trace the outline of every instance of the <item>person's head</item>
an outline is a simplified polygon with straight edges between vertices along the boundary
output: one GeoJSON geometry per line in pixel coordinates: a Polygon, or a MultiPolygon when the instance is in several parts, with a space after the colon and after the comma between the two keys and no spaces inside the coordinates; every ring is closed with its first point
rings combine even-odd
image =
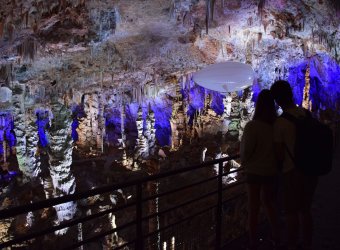
{"type": "Polygon", "coordinates": [[[277,116],[274,100],[269,89],[264,89],[259,93],[258,98],[256,104],[253,120],[258,120],[269,123],[273,123],[275,120],[277,116]]]}
{"type": "Polygon", "coordinates": [[[272,95],[276,102],[281,108],[285,108],[285,107],[294,105],[293,99],[293,95],[292,90],[290,85],[287,81],[281,80],[277,80],[279,81],[274,82],[270,89],[272,95]]]}

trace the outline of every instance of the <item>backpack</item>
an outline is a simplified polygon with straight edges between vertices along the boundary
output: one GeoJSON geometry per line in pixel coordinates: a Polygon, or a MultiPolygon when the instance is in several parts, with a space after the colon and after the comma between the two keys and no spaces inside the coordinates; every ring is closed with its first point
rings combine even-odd
{"type": "Polygon", "coordinates": [[[326,125],[313,118],[310,112],[306,110],[306,116],[302,118],[298,118],[286,112],[285,112],[280,116],[295,124],[296,130],[296,138],[294,148],[294,157],[285,144],[286,148],[296,167],[302,171],[305,175],[314,176],[319,176],[327,174],[331,171],[332,167],[333,151],[333,134],[330,128],[326,125]]]}

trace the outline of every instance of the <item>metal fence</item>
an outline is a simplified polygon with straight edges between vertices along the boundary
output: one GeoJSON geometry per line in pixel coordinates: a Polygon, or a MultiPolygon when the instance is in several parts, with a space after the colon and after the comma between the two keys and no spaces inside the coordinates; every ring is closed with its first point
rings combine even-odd
{"type": "Polygon", "coordinates": [[[126,230],[134,237],[113,249],[134,249],[138,250],[147,249],[197,249],[197,245],[207,240],[204,236],[207,232],[202,233],[198,226],[202,216],[211,218],[211,220],[204,225],[205,230],[212,234],[212,248],[217,249],[221,249],[226,240],[222,240],[222,214],[226,203],[244,194],[241,192],[226,199],[225,192],[243,183],[241,180],[228,185],[223,184],[223,178],[231,174],[242,170],[242,167],[232,171],[224,169],[225,163],[238,158],[240,156],[234,156],[218,159],[195,166],[181,168],[149,176],[135,180],[94,189],[83,192],[33,203],[22,206],[8,208],[0,211],[0,220],[3,220],[26,214],[30,212],[48,208],[71,201],[75,201],[125,188],[134,189],[134,199],[128,200],[125,204],[108,209],[104,211],[63,222],[59,225],[50,226],[24,235],[20,235],[0,244],[0,248],[4,248],[13,246],[27,242],[62,229],[77,226],[81,223],[98,220],[101,217],[111,213],[113,214],[129,209],[134,211],[134,216],[132,220],[115,228],[102,232],[91,235],[85,239],[76,240],[63,248],[68,249],[81,248],[87,244],[98,241],[109,235],[126,230]],[[188,174],[195,170],[215,168],[217,171],[217,164],[219,169],[216,174],[203,179],[196,180],[191,183],[183,182],[175,188],[169,190],[164,188],[150,195],[145,195],[145,188],[147,183],[160,183],[162,179],[171,178],[177,178],[177,176],[188,174]],[[146,202],[164,199],[168,199],[175,195],[180,196],[186,191],[207,183],[210,183],[208,188],[204,191],[183,201],[178,201],[167,207],[162,209],[158,208],[152,213],[146,213],[146,202]],[[166,215],[173,212],[188,206],[193,206],[204,199],[208,199],[204,204],[207,206],[197,205],[196,209],[190,210],[176,221],[165,221],[166,215]],[[155,228],[147,228],[145,225],[151,220],[157,220],[160,226],[155,228]],[[187,224],[191,224],[190,231],[183,232],[183,230],[188,230],[187,224]],[[196,248],[188,246],[194,244],[196,248]]]}

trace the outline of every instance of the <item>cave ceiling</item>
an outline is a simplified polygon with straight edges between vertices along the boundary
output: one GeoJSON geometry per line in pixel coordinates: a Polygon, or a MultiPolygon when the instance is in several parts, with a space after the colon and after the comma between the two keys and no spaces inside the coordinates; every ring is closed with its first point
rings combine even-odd
{"type": "Polygon", "coordinates": [[[334,59],[339,61],[340,17],[339,5],[336,1],[324,0],[249,0],[245,1],[233,0],[226,1],[200,0],[151,0],[147,1],[125,0],[90,1],[82,0],[36,1],[1,0],[0,25],[1,82],[7,84],[12,80],[50,85],[57,84],[64,89],[73,88],[81,89],[85,82],[90,82],[87,89],[93,84],[100,84],[104,87],[116,86],[127,87],[134,84],[167,84],[173,81],[172,76],[178,76],[197,70],[205,65],[228,60],[250,63],[258,74],[258,79],[265,85],[274,79],[275,68],[284,68],[309,56],[325,53],[334,59]]]}

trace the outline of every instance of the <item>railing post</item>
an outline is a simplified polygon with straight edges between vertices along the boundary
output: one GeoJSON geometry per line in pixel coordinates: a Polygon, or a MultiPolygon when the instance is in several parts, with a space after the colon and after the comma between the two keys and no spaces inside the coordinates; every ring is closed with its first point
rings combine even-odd
{"type": "Polygon", "coordinates": [[[143,250],[144,246],[143,245],[143,234],[142,215],[142,182],[138,182],[138,183],[136,186],[136,245],[135,249],[138,250],[143,250]]]}
{"type": "Polygon", "coordinates": [[[221,245],[222,217],[222,186],[223,168],[223,161],[219,162],[218,171],[218,193],[217,202],[216,221],[216,242],[215,249],[218,250],[220,249],[221,245]]]}

